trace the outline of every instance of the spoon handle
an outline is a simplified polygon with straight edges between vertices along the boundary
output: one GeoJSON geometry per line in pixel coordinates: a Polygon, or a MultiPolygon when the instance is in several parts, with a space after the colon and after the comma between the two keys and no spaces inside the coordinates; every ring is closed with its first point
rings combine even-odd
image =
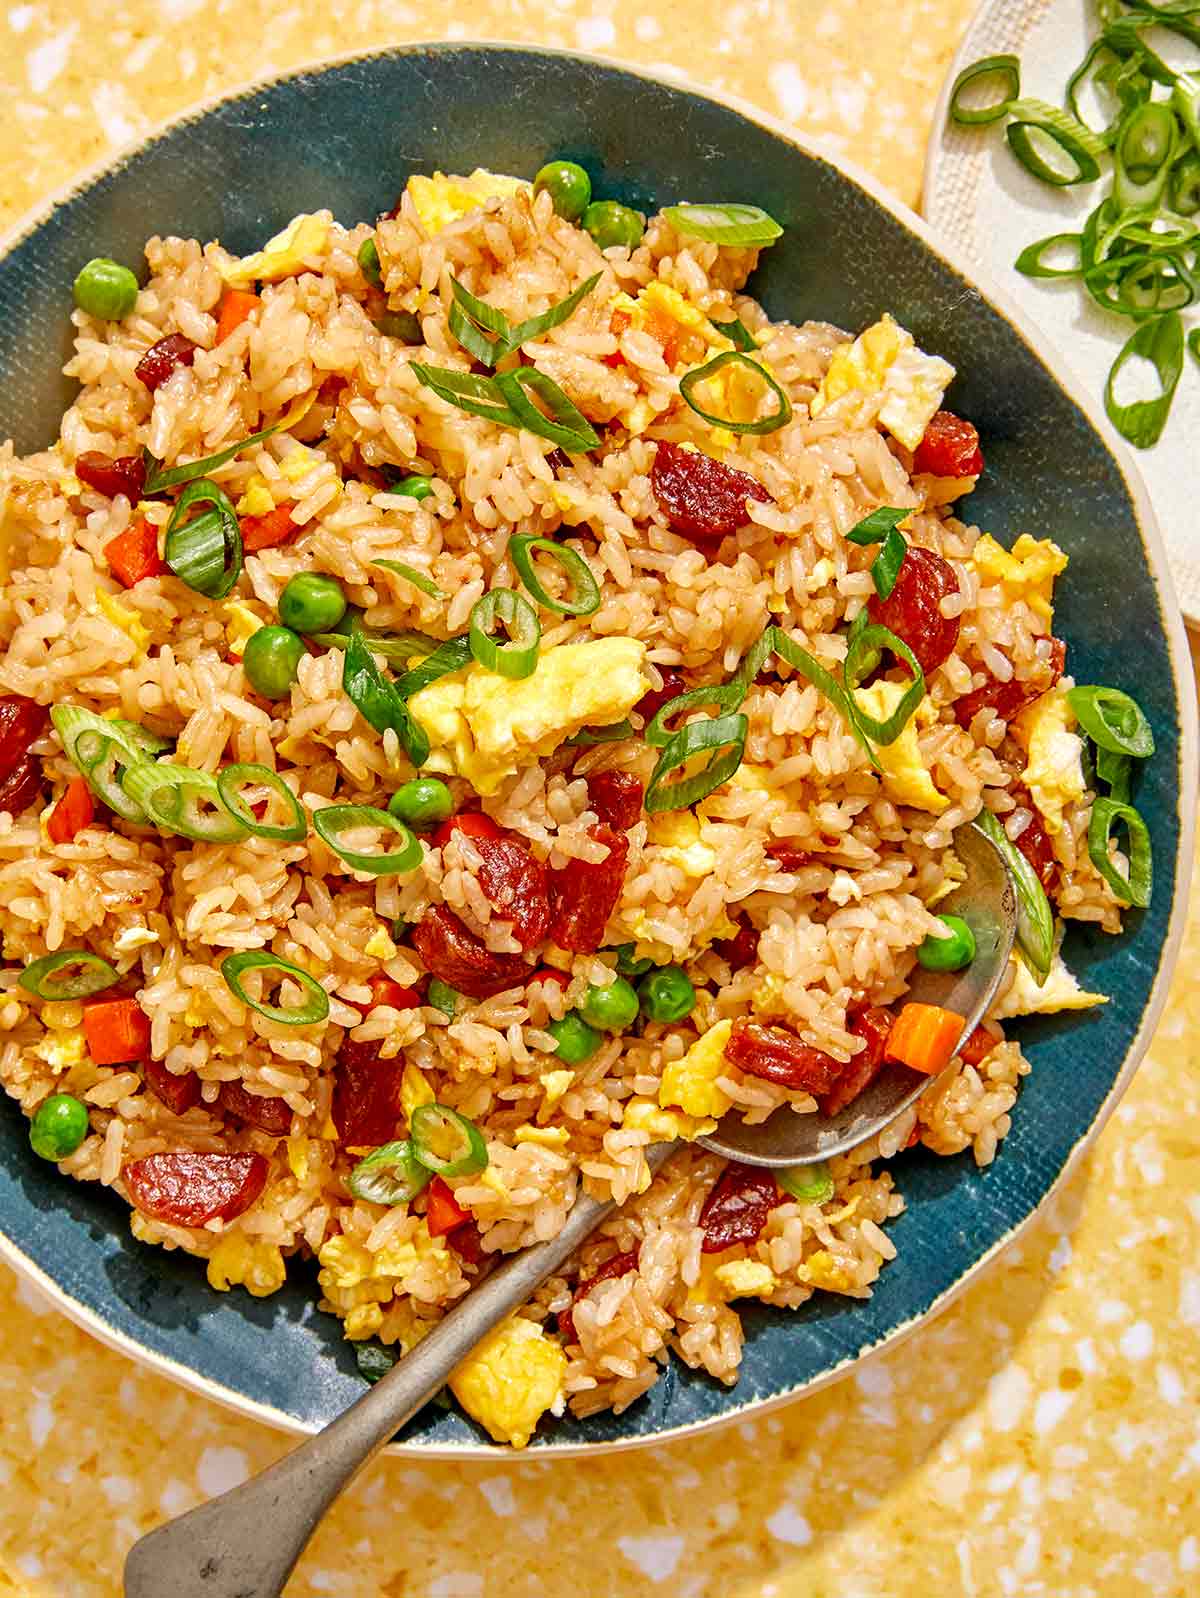
{"type": "MultiPolygon", "coordinates": [[[[580,1197],[557,1236],[518,1253],[499,1266],[382,1379],[323,1430],[260,1475],[143,1537],[132,1548],[125,1567],[124,1598],[277,1598],[325,1511],[355,1474],[390,1440],[396,1431],[443,1388],[454,1369],[492,1328],[526,1301],[612,1211],[614,1204],[580,1197]]],[[[656,1170],[674,1146],[659,1146],[648,1151],[649,1164],[656,1170]]]]}

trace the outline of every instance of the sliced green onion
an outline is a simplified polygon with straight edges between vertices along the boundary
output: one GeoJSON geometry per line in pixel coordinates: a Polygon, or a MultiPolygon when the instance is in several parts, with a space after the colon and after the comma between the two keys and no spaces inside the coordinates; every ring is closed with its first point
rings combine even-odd
{"type": "Polygon", "coordinates": [[[472,608],[469,621],[469,641],[474,658],[485,669],[517,681],[532,675],[537,666],[541,629],[535,608],[521,595],[509,589],[496,589],[482,596],[472,608]],[[491,634],[499,622],[509,630],[509,642],[499,645],[491,634]]]}
{"type": "Polygon", "coordinates": [[[313,828],[332,851],[354,870],[375,876],[391,875],[410,872],[420,865],[422,858],[421,845],[407,826],[387,811],[370,806],[350,804],[336,804],[313,811],[313,828]],[[368,827],[393,832],[401,839],[401,847],[391,852],[362,852],[348,848],[341,840],[341,833],[360,827],[368,827]]]}
{"type": "Polygon", "coordinates": [[[1013,118],[1006,129],[1006,137],[1015,156],[1035,177],[1053,186],[1066,186],[1093,181],[1100,173],[1098,158],[1106,149],[1105,141],[1063,109],[1037,99],[1018,99],[1009,103],[1005,109],[1013,118]],[[1035,132],[1047,139],[1073,162],[1070,172],[1051,165],[1039,152],[1034,142],[1035,132]]]}
{"type": "Polygon", "coordinates": [[[525,588],[540,605],[557,613],[575,616],[590,616],[600,607],[601,595],[599,584],[584,559],[575,551],[550,539],[515,534],[509,540],[508,553],[525,588]],[[550,595],[537,575],[532,558],[534,552],[543,552],[559,562],[571,580],[573,593],[567,601],[550,595]]]}
{"type": "Polygon", "coordinates": [[[1109,797],[1120,803],[1130,803],[1132,794],[1132,775],[1133,767],[1131,757],[1099,746],[1095,755],[1095,770],[1097,777],[1109,785],[1109,797]]]}
{"type": "Polygon", "coordinates": [[[567,321],[584,298],[592,291],[602,274],[596,273],[564,299],[538,315],[513,326],[503,312],[470,294],[456,279],[450,279],[454,301],[448,317],[450,331],[459,343],[476,359],[491,367],[522,346],[567,321]]]}
{"type": "Polygon", "coordinates": [[[428,575],[405,563],[388,559],[374,559],[370,564],[395,574],[403,578],[428,596],[437,600],[445,600],[450,596],[436,584],[428,575]]]}
{"type": "Polygon", "coordinates": [[[759,347],[754,336],[737,316],[728,322],[710,321],[714,329],[732,342],[737,350],[747,352],[756,351],[759,347]]]}
{"type": "Polygon", "coordinates": [[[1161,435],[1182,370],[1184,346],[1183,324],[1178,311],[1171,311],[1139,326],[1118,355],[1109,374],[1105,389],[1105,407],[1109,418],[1122,436],[1139,448],[1147,448],[1156,443],[1161,435]],[[1115,382],[1126,363],[1137,356],[1148,361],[1156,368],[1161,391],[1155,398],[1122,405],[1115,400],[1115,382]]]}
{"type": "Polygon", "coordinates": [[[587,747],[624,740],[635,735],[630,719],[625,717],[622,721],[606,726],[583,729],[565,740],[565,745],[573,747],[587,747]]]}
{"type": "Polygon", "coordinates": [[[277,432],[298,422],[300,417],[294,413],[296,407],[290,407],[288,412],[273,424],[208,457],[163,471],[160,463],[152,457],[148,458],[149,469],[143,491],[143,497],[151,497],[169,489],[201,478],[225,465],[246,449],[263,442],[277,432]]]}
{"type": "Polygon", "coordinates": [[[1187,347],[1193,358],[1200,364],[1200,326],[1191,330],[1187,339],[1187,347]]]}
{"type": "Polygon", "coordinates": [[[982,809],[973,824],[999,851],[1010,873],[1017,903],[1016,947],[1039,986],[1044,985],[1052,965],[1054,949],[1054,922],[1052,909],[1042,884],[1029,861],[1010,839],[1000,821],[988,809],[982,809]]]}
{"type": "Polygon", "coordinates": [[[1157,206],[1166,187],[1179,133],[1178,122],[1169,106],[1159,102],[1147,102],[1128,112],[1118,131],[1114,151],[1114,177],[1113,200],[1121,210],[1137,206],[1157,206]]]}
{"type": "Polygon", "coordinates": [[[739,203],[681,204],[664,207],[662,214],[677,232],[721,245],[742,247],[770,245],[782,235],[784,229],[767,213],[755,205],[739,203]]]}
{"type": "Polygon", "coordinates": [[[431,1180],[432,1172],[418,1162],[411,1144],[407,1139],[382,1145],[357,1163],[347,1179],[348,1189],[355,1199],[387,1206],[393,1206],[411,1201],[431,1180]]]}
{"type": "Polygon", "coordinates": [[[1094,800],[1088,831],[1088,849],[1091,860],[1117,897],[1140,908],[1149,906],[1152,888],[1152,852],[1149,832],[1141,815],[1133,806],[1109,797],[1094,800]],[[1109,842],[1113,827],[1123,822],[1128,832],[1130,865],[1128,878],[1123,877],[1109,854],[1109,842]]]}
{"type": "Polygon", "coordinates": [[[455,1015],[461,995],[454,988],[437,978],[431,978],[427,986],[426,995],[426,1003],[451,1018],[455,1015]]]}
{"type": "Polygon", "coordinates": [[[887,746],[898,738],[924,697],[926,690],[924,674],[914,654],[899,636],[880,624],[871,622],[865,607],[859,614],[851,628],[843,671],[846,690],[852,702],[856,721],[866,736],[874,745],[887,746]],[[878,663],[883,649],[889,650],[908,666],[912,680],[892,714],[883,722],[869,715],[854,696],[853,690],[878,663]]]}
{"type": "Polygon", "coordinates": [[[250,835],[286,842],[300,842],[308,835],[306,812],[297,796],[281,776],[270,768],[257,763],[234,763],[219,771],[216,778],[218,797],[228,812],[250,835]],[[269,824],[259,819],[241,797],[240,789],[248,785],[265,787],[282,799],[292,815],[292,820],[283,826],[269,824]]]}
{"type": "Polygon", "coordinates": [[[888,534],[870,569],[870,573],[880,600],[887,600],[893,591],[908,548],[907,541],[895,526],[888,534]]]}
{"type": "Polygon", "coordinates": [[[144,808],[129,797],[120,783],[123,770],[147,761],[139,740],[125,729],[134,725],[107,718],[80,706],[59,705],[51,708],[51,720],[63,743],[67,755],[87,781],[91,790],[121,818],[132,823],[143,823],[146,819],[144,808]]]}
{"type": "Polygon", "coordinates": [[[792,407],[786,392],[773,376],[756,360],[738,349],[720,353],[703,366],[690,370],[679,382],[679,392],[691,409],[705,421],[734,433],[749,435],[765,435],[782,428],[792,418],[792,407]],[[752,371],[774,395],[778,403],[776,409],[766,416],[754,421],[739,421],[704,410],[693,396],[698,386],[732,363],[738,364],[752,371]]]}
{"type": "Polygon", "coordinates": [[[1169,199],[1172,210],[1179,215],[1190,217],[1200,211],[1200,152],[1191,149],[1175,163],[1171,169],[1169,184],[1169,199]]]}
{"type": "Polygon", "coordinates": [[[173,748],[174,740],[151,731],[140,724],[121,718],[105,718],[120,736],[124,743],[130,748],[138,751],[147,757],[154,757],[173,748]]]}
{"type": "Polygon", "coordinates": [[[582,301],[594,288],[603,274],[598,271],[565,298],[545,311],[518,324],[510,330],[506,337],[511,352],[567,321],[582,301]]]}
{"type": "Polygon", "coordinates": [[[743,760],[748,721],[743,714],[729,714],[686,725],[672,736],[664,746],[645,791],[644,807],[648,814],[689,808],[727,781],[743,760]],[[687,766],[692,759],[706,752],[710,755],[701,771],[668,782],[670,774],[687,766]]]}
{"type": "Polygon", "coordinates": [[[430,1171],[443,1177],[475,1175],[487,1167],[489,1160],[487,1145],[480,1131],[471,1120],[447,1106],[437,1103],[429,1103],[414,1108],[410,1121],[414,1157],[430,1171]]]}
{"type": "Polygon", "coordinates": [[[397,678],[391,686],[402,699],[407,700],[435,681],[470,664],[473,657],[469,637],[464,635],[442,642],[418,665],[397,678]]]}
{"type": "Polygon", "coordinates": [[[360,1376],[370,1385],[374,1385],[390,1372],[400,1357],[395,1350],[375,1343],[358,1343],[353,1344],[355,1358],[360,1376]]]}
{"type": "Polygon", "coordinates": [[[331,632],[308,635],[311,641],[325,648],[345,649],[351,635],[359,635],[373,653],[381,655],[391,664],[407,665],[413,656],[431,656],[439,647],[439,641],[424,633],[408,630],[397,633],[379,634],[366,631],[362,625],[362,612],[356,607],[349,607],[346,616],[331,632]]]}
{"type": "Polygon", "coordinates": [[[329,998],[324,988],[307,972],[287,959],[264,950],[244,950],[227,956],[221,963],[222,977],[235,997],[265,1018],[287,1025],[310,1025],[327,1020],[330,1008],[329,998]],[[243,973],[252,970],[273,972],[298,984],[305,991],[306,999],[299,1006],[283,1007],[253,999],[246,993],[241,979],[243,973]]]}
{"type": "Polygon", "coordinates": [[[1079,92],[1092,72],[1097,60],[1104,56],[1109,57],[1104,67],[1096,76],[1096,83],[1108,86],[1106,75],[1113,63],[1121,64],[1101,38],[1093,42],[1083,60],[1068,80],[1064,96],[1067,107],[1078,122],[1087,127],[1099,137],[1108,139],[1111,131],[1111,124],[1099,129],[1092,126],[1087,120],[1079,103],[1079,92]]]}
{"type": "Polygon", "coordinates": [[[142,762],[126,770],[121,780],[123,789],[155,825],[194,841],[221,844],[235,843],[246,837],[249,830],[222,800],[216,778],[206,772],[164,761],[160,762],[142,762]]]}
{"type": "Polygon", "coordinates": [[[495,379],[452,369],[433,368],[414,361],[409,368],[421,383],[446,402],[470,414],[478,415],[499,425],[520,428],[522,424],[496,386],[495,379]]]}
{"type": "Polygon", "coordinates": [[[120,980],[119,972],[106,960],[87,949],[69,949],[45,956],[30,963],[18,976],[18,984],[37,997],[52,1002],[84,998],[105,990],[120,980]]]}
{"type": "Polygon", "coordinates": [[[777,1182],[791,1197],[801,1202],[823,1204],[834,1195],[835,1187],[828,1165],[824,1162],[816,1162],[775,1171],[777,1182]]]}
{"type": "Polygon", "coordinates": [[[242,571],[243,549],[239,523],[233,505],[219,485],[205,477],[189,482],[176,501],[166,528],[163,560],[188,587],[213,599],[223,598],[231,591],[242,571]],[[187,513],[196,503],[206,503],[214,507],[188,521],[187,513]]]}
{"type": "Polygon", "coordinates": [[[376,666],[367,641],[356,632],[347,639],[343,669],[343,690],[367,722],[381,735],[389,729],[394,730],[411,763],[419,768],[429,756],[430,742],[427,734],[408,708],[406,697],[397,684],[388,682],[376,666]]]}
{"type": "Polygon", "coordinates": [[[1016,258],[1015,269],[1028,277],[1049,279],[1077,277],[1082,274],[1081,235],[1065,232],[1050,235],[1027,246],[1016,258]],[[1076,251],[1076,263],[1067,267],[1053,267],[1046,264],[1044,258],[1049,249],[1071,245],[1076,251]]]}
{"type": "Polygon", "coordinates": [[[402,310],[385,312],[376,319],[374,324],[380,334],[394,338],[406,345],[415,346],[423,344],[424,336],[420,319],[412,312],[402,310]]]}
{"type": "Polygon", "coordinates": [[[1018,58],[1010,54],[998,54],[982,58],[964,68],[958,75],[951,90],[949,112],[950,119],[963,126],[973,126],[989,124],[1002,118],[1020,94],[1020,67],[1018,58]],[[980,105],[967,105],[962,102],[965,91],[980,81],[989,78],[999,78],[1002,85],[1002,97],[980,105]]]}
{"type": "Polygon", "coordinates": [[[774,626],[767,629],[744,659],[734,680],[748,684],[756,678],[768,656],[773,653],[815,686],[841,715],[850,731],[866,752],[873,767],[878,768],[879,763],[863,725],[858,708],[846,688],[813,656],[792,640],[780,626],[774,626]]]}
{"type": "Polygon", "coordinates": [[[1119,689],[1100,685],[1081,685],[1068,690],[1067,699],[1080,724],[1099,748],[1141,759],[1147,758],[1153,754],[1155,746],[1152,729],[1140,706],[1133,698],[1119,689]]]}
{"type": "Polygon", "coordinates": [[[661,706],[644,729],[643,738],[651,747],[665,748],[681,729],[667,724],[694,710],[711,706],[721,715],[729,715],[738,710],[745,699],[748,684],[736,677],[728,683],[707,685],[687,690],[661,706]]]}
{"type": "Polygon", "coordinates": [[[847,540],[863,546],[883,541],[904,521],[914,514],[913,508],[884,507],[874,510],[843,535],[847,540]]]}
{"type": "Polygon", "coordinates": [[[532,366],[520,366],[496,376],[495,383],[523,429],[546,439],[571,452],[584,453],[599,446],[600,439],[584,415],[553,380],[532,366]],[[549,417],[530,400],[526,391],[534,393],[549,409],[549,417]]]}

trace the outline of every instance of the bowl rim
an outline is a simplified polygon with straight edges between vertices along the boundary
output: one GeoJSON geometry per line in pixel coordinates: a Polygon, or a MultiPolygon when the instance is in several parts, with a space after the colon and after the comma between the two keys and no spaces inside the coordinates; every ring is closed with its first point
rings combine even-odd
{"type": "MultiPolygon", "coordinates": [[[[1175,863],[1175,891],[1152,987],[1123,1063],[1093,1120],[1074,1143],[1044,1195],[1029,1213],[1000,1237],[924,1310],[819,1374],[774,1395],[737,1400],[737,1388],[729,1389],[729,1406],[720,1414],[636,1436],[599,1441],[559,1440],[519,1451],[473,1440],[460,1443],[392,1442],[383,1451],[395,1457],[485,1462],[593,1457],[673,1442],[772,1412],[831,1385],[864,1361],[901,1344],[954,1303],[1055,1198],[1108,1121],[1144,1057],[1163,1010],[1183,939],[1192,873],[1197,796],[1185,776],[1197,767],[1197,702],[1186,635],[1155,513],[1134,460],[1058,353],[1039,349],[1037,329],[1024,311],[915,212],[858,163],[739,96],[701,84],[687,75],[658,73],[597,53],[515,41],[464,39],[419,41],[356,50],[322,57],[214,92],[84,170],[23,215],[0,238],[0,258],[44,224],[60,206],[117,173],[132,157],[223,106],[288,82],[376,59],[432,53],[500,52],[564,59],[643,81],[721,106],[853,183],[978,293],[1010,325],[1028,351],[1091,424],[1125,480],[1157,594],[1179,708],[1178,846],[1175,863]]],[[[110,1326],[98,1313],[76,1300],[0,1230],[0,1259],[43,1293],[65,1316],[98,1341],[172,1381],[239,1414],[301,1439],[323,1429],[226,1387],[110,1326]]]]}

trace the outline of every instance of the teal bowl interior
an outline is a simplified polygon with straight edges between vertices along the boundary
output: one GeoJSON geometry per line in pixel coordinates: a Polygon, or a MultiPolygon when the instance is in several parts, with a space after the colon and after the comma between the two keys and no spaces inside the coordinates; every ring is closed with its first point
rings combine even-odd
{"type": "MultiPolygon", "coordinates": [[[[485,167],[530,177],[550,155],[567,155],[588,167],[596,193],[648,209],[683,198],[755,201],[786,227],[751,286],[775,318],[823,319],[857,330],[886,310],[959,369],[947,403],[979,425],[988,464],[970,514],[1005,542],[1021,531],[1053,536],[1072,556],[1056,618],[1077,680],[1120,683],[1141,699],[1159,743],[1137,799],[1153,835],[1157,874],[1153,903],[1116,941],[1073,926],[1066,955],[1088,985],[1113,996],[1101,1011],[1021,1024],[1033,1068],[997,1163],[981,1173],[968,1156],[943,1160],[915,1150],[892,1163],[908,1208],[890,1229],[900,1253],[865,1303],[823,1295],[795,1313],[747,1308],[743,1373],[732,1391],[673,1362],[655,1389],[626,1413],[545,1427],[536,1449],[638,1440],[721,1418],[814,1384],[928,1313],[1035,1210],[1105,1108],[1163,982],[1188,825],[1180,800],[1194,766],[1178,649],[1163,607],[1173,605],[1159,556],[1148,555],[1133,491],[1091,422],[1010,321],[911,227],[833,165],[723,104],[600,62],[512,47],[454,45],[415,48],[313,69],[254,89],[179,123],[61,202],[14,243],[0,263],[0,432],[24,451],[49,444],[70,391],[59,370],[68,352],[72,277],[96,253],[138,263],[147,235],[175,233],[250,251],[297,212],[327,206],[348,225],[388,208],[410,173],[485,167]]],[[[317,1311],[314,1272],[298,1269],[284,1292],[265,1301],[211,1292],[197,1262],[132,1240],[123,1203],[103,1189],[73,1185],[31,1155],[19,1113],[0,1109],[0,1232],[105,1333],[217,1389],[217,1395],[303,1429],[326,1423],[362,1390],[337,1321],[317,1311]]],[[[430,1408],[406,1430],[404,1442],[447,1450],[486,1445],[486,1437],[458,1414],[430,1408]]]]}

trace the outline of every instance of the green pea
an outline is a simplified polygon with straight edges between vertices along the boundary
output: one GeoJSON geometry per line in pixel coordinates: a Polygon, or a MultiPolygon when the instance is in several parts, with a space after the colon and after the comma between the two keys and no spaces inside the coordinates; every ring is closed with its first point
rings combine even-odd
{"type": "Polygon", "coordinates": [[[456,1012],[458,1002],[461,996],[458,991],[439,979],[431,978],[426,989],[426,1001],[429,1006],[440,1010],[449,1017],[453,1017],[456,1012]]]}
{"type": "Polygon", "coordinates": [[[387,806],[388,812],[411,828],[418,829],[436,825],[449,818],[453,809],[453,797],[447,784],[435,778],[417,778],[409,781],[394,793],[387,806]]]}
{"type": "Polygon", "coordinates": [[[590,986],[580,1006],[580,1013],[591,1026],[604,1030],[618,1032],[630,1026],[637,1017],[639,1009],[638,996],[631,984],[622,977],[618,977],[608,986],[590,986]]]}
{"type": "Polygon", "coordinates": [[[317,573],[306,572],[295,575],[289,580],[280,597],[278,607],[279,616],[284,625],[302,634],[332,631],[342,621],[347,609],[347,600],[341,584],[333,577],[317,573]]]}
{"type": "Polygon", "coordinates": [[[102,320],[121,320],[133,310],[138,295],[138,284],[134,273],[127,267],[111,259],[97,257],[87,262],[77,275],[73,287],[75,305],[86,313],[102,320]]]}
{"type": "Polygon", "coordinates": [[[357,261],[364,277],[370,285],[379,286],[382,282],[381,265],[376,242],[373,236],[369,236],[360,247],[357,253],[357,261]]]}
{"type": "Polygon", "coordinates": [[[582,226],[592,237],[599,249],[606,250],[615,246],[623,246],[632,251],[640,242],[644,233],[644,222],[634,210],[614,201],[602,201],[589,204],[582,214],[582,226]]]}
{"type": "Polygon", "coordinates": [[[550,1021],[545,1029],[555,1038],[557,1045],[557,1057],[564,1063],[571,1066],[582,1065],[595,1053],[603,1041],[601,1033],[588,1024],[578,1012],[570,1011],[560,1020],[550,1021]]]}
{"type": "Polygon", "coordinates": [[[685,972],[678,965],[667,965],[656,969],[643,978],[638,988],[642,1012],[648,1020],[655,1022],[677,1022],[690,1014],[696,1003],[695,989],[685,972]]]}
{"type": "Polygon", "coordinates": [[[566,160],[556,160],[546,164],[537,173],[534,182],[534,194],[545,191],[550,193],[556,214],[569,221],[576,221],[588,207],[591,197],[591,181],[586,171],[577,163],[566,160]]]}
{"type": "Polygon", "coordinates": [[[89,1132],[89,1117],[87,1108],[79,1099],[67,1094],[56,1094],[45,1100],[39,1107],[32,1120],[29,1135],[30,1144],[36,1154],[45,1160],[57,1162],[67,1158],[77,1150],[89,1132]]]}
{"type": "Polygon", "coordinates": [[[970,926],[957,915],[948,914],[937,917],[948,930],[947,936],[928,935],[917,950],[917,960],[923,968],[936,971],[956,971],[971,964],[976,955],[976,941],[970,926]]]}
{"type": "Polygon", "coordinates": [[[243,668],[252,688],[262,696],[273,699],[285,698],[296,679],[298,665],[305,652],[304,644],[296,632],[287,627],[270,625],[259,628],[248,640],[243,651],[243,668]]]}
{"type": "Polygon", "coordinates": [[[392,494],[406,495],[419,502],[423,501],[434,492],[428,477],[416,474],[406,476],[388,490],[392,494]]]}
{"type": "Polygon", "coordinates": [[[638,958],[635,954],[636,944],[628,943],[615,947],[616,961],[616,968],[619,973],[625,976],[640,977],[653,968],[653,961],[648,958],[638,958]]]}

